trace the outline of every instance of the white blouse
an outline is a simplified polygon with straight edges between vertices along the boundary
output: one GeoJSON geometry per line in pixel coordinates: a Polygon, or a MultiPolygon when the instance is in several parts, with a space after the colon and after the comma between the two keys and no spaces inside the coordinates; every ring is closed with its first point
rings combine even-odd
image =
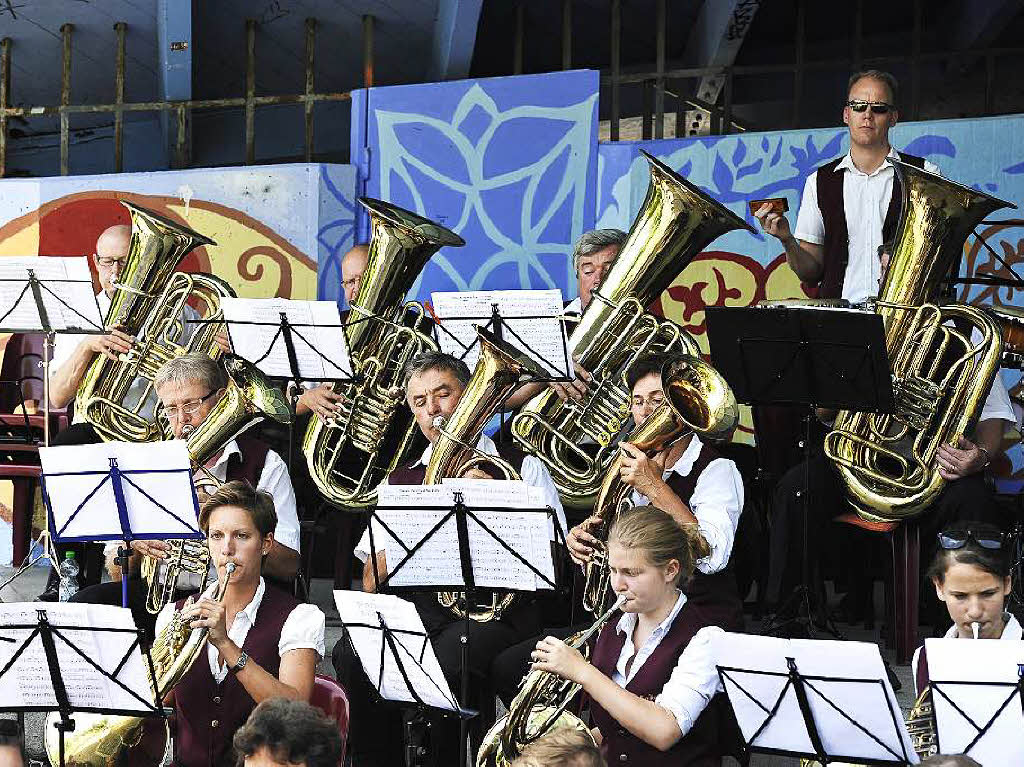
{"type": "MultiPolygon", "coordinates": [[[[325,656],[325,615],[316,605],[300,603],[293,609],[284,622],[278,644],[278,653],[282,657],[291,650],[307,648],[316,650],[319,660],[325,656]]],[[[257,614],[266,590],[265,581],[261,578],[253,599],[243,610],[237,613],[228,631],[228,636],[237,646],[242,647],[257,614]]],[[[207,651],[209,667],[216,682],[220,683],[226,678],[228,671],[226,664],[218,664],[219,654],[213,644],[208,644],[207,651]]],[[[175,604],[169,604],[162,609],[157,618],[156,636],[169,624],[175,610],[175,604]]],[[[218,586],[215,582],[202,596],[211,598],[218,586]]]]}

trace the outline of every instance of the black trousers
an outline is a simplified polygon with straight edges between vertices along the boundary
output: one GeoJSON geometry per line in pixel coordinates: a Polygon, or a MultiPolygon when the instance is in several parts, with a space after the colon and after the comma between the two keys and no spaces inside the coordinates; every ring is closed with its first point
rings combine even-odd
{"type": "MultiPolygon", "coordinates": [[[[146,607],[148,584],[144,579],[136,575],[128,580],[128,606],[131,610],[136,626],[144,630],[146,642],[153,643],[157,615],[149,612],[146,607]]],[[[76,602],[122,606],[122,583],[118,581],[92,585],[79,591],[70,601],[76,602]]],[[[196,594],[196,590],[179,590],[176,596],[180,599],[196,594]]]]}
{"type": "MultiPolygon", "coordinates": [[[[381,700],[374,686],[364,673],[347,637],[343,635],[334,647],[332,658],[338,678],[348,691],[351,705],[350,745],[356,767],[390,767],[403,763],[403,709],[401,705],[381,700]]],[[[537,606],[520,598],[520,603],[513,605],[500,620],[483,623],[468,621],[469,639],[468,667],[470,696],[468,701],[460,700],[464,707],[490,709],[486,697],[493,693],[490,677],[492,660],[506,648],[538,633],[541,626],[537,606]]],[[[467,623],[456,619],[428,593],[412,598],[430,635],[431,644],[455,698],[460,698],[462,685],[461,666],[463,644],[461,639],[467,623]]],[[[459,720],[454,715],[436,715],[431,718],[431,747],[435,764],[440,767],[457,764],[459,745],[459,720]]],[[[480,720],[473,725],[482,732],[492,723],[480,720]]]]}

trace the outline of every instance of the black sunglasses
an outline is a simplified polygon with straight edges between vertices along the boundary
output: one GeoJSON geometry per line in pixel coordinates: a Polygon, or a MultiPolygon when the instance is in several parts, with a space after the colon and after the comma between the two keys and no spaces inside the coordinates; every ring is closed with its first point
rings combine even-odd
{"type": "Polygon", "coordinates": [[[869,109],[875,114],[886,114],[891,110],[895,109],[894,105],[889,104],[885,102],[870,102],[858,100],[847,101],[845,106],[856,112],[861,113],[869,109]]]}
{"type": "Polygon", "coordinates": [[[996,532],[979,532],[969,529],[963,530],[948,530],[938,534],[939,545],[946,550],[953,550],[962,548],[967,545],[970,540],[974,540],[977,545],[988,550],[999,550],[1003,548],[1006,538],[1004,534],[996,532]]]}

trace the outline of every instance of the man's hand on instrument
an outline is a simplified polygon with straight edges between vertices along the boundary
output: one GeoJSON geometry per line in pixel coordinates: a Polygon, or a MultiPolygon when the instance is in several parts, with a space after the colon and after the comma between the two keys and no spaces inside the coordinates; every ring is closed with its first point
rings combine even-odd
{"type": "Polygon", "coordinates": [[[165,541],[159,540],[145,540],[137,539],[131,541],[130,545],[133,550],[147,557],[159,560],[165,559],[170,547],[165,541]]]}
{"type": "Polygon", "coordinates": [[[134,344],[135,339],[123,331],[117,326],[109,326],[107,334],[91,336],[86,342],[94,353],[101,354],[113,361],[118,361],[118,355],[128,353],[134,344]]]}
{"type": "Polygon", "coordinates": [[[216,648],[228,640],[226,625],[225,609],[223,603],[207,598],[203,598],[197,602],[183,609],[183,618],[187,621],[191,621],[192,628],[208,628],[207,641],[216,648]]]}
{"type": "Polygon", "coordinates": [[[227,331],[223,329],[218,331],[213,340],[215,344],[222,353],[229,354],[233,351],[227,331]]]}
{"type": "Polygon", "coordinates": [[[337,414],[345,397],[335,392],[331,384],[325,383],[306,391],[299,397],[298,402],[305,405],[324,421],[328,420],[337,414]]]}
{"type": "Polygon", "coordinates": [[[957,448],[947,444],[940,444],[936,455],[938,470],[941,477],[948,481],[959,479],[983,470],[989,461],[988,453],[965,437],[961,437],[957,448]]]}
{"type": "Polygon", "coordinates": [[[472,479],[493,480],[497,478],[480,468],[470,468],[462,474],[462,479],[472,479]]]}
{"type": "Polygon", "coordinates": [[[767,203],[754,212],[755,219],[756,217],[766,233],[778,239],[784,243],[792,237],[792,233],[787,219],[784,214],[773,211],[773,207],[767,203]]]}
{"type": "Polygon", "coordinates": [[[658,483],[662,482],[664,467],[656,458],[650,458],[641,450],[633,444],[623,441],[619,446],[622,453],[622,459],[620,467],[620,478],[627,484],[650,498],[650,492],[658,483]]]}
{"type": "Polygon", "coordinates": [[[579,401],[583,401],[587,395],[588,389],[588,384],[592,381],[592,377],[590,373],[582,367],[574,359],[574,365],[576,376],[571,382],[550,382],[549,386],[563,402],[567,401],[571,399],[579,401]]]}
{"type": "Polygon", "coordinates": [[[553,673],[572,682],[582,683],[582,678],[590,664],[584,659],[579,651],[571,647],[563,641],[552,636],[548,636],[539,642],[531,655],[533,669],[553,673]]]}
{"type": "Polygon", "coordinates": [[[578,565],[583,566],[588,563],[594,551],[600,544],[592,534],[593,530],[601,524],[601,518],[592,516],[570,529],[566,542],[570,556],[578,565]]]}

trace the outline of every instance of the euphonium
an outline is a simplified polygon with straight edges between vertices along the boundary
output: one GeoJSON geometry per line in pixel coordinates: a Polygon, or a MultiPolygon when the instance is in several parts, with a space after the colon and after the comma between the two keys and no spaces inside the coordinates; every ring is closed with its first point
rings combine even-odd
{"type": "Polygon", "coordinates": [[[939,444],[955,444],[974,427],[1000,362],[1002,347],[1000,324],[984,310],[964,304],[936,306],[940,285],[958,259],[967,237],[986,215],[1010,204],[907,164],[893,161],[902,179],[903,207],[894,248],[875,309],[883,318],[894,386],[895,412],[889,415],[841,411],[825,441],[826,454],[835,461],[848,498],[860,516],[871,521],[893,521],[912,517],[925,511],[943,490],[946,483],[937,470],[936,455],[939,444]],[[971,328],[980,331],[980,342],[973,342],[971,328]]]}
{"type": "MultiPolygon", "coordinates": [[[[445,478],[461,477],[470,469],[484,467],[492,476],[496,473],[508,480],[521,479],[517,471],[503,459],[479,451],[475,446],[485,426],[511,392],[527,379],[545,377],[546,373],[537,363],[488,331],[477,326],[480,352],[478,361],[457,405],[446,422],[438,427],[439,435],[434,441],[422,484],[438,484],[445,478]]],[[[491,603],[466,606],[465,593],[439,592],[438,601],[460,618],[468,617],[481,623],[499,618],[512,602],[515,595],[492,592],[491,603]]]]}
{"type": "Polygon", "coordinates": [[[108,326],[116,324],[138,340],[134,348],[115,362],[101,355],[93,360],[79,384],[76,400],[83,416],[105,440],[140,442],[160,439],[160,426],[138,413],[153,390],[150,384],[136,402],[125,402],[130,388],[137,378],[152,380],[159,369],[168,359],[195,351],[205,352],[215,359],[220,353],[213,339],[220,329],[218,323],[202,323],[183,345],[180,341],[185,305],[198,300],[205,305],[204,320],[222,317],[219,306],[220,298],[235,295],[226,282],[209,274],[189,274],[173,271],[184,256],[196,247],[215,244],[212,240],[166,218],[126,201],[121,202],[131,213],[132,231],[126,263],[116,285],[116,291],[105,321],[108,326]]]}
{"type": "MultiPolygon", "coordinates": [[[[565,710],[580,690],[580,685],[563,679],[549,672],[531,670],[524,679],[516,696],[510,705],[508,713],[497,721],[486,734],[477,755],[476,767],[508,767],[521,753],[525,747],[552,730],[575,729],[592,738],[589,727],[576,715],[565,710]]],[[[612,607],[599,617],[589,629],[575,634],[567,640],[567,644],[586,653],[585,647],[590,639],[626,601],[625,596],[620,596],[612,607]]]]}
{"type": "MultiPolygon", "coordinates": [[[[78,713],[74,714],[75,730],[65,737],[65,763],[78,767],[109,767],[113,765],[161,765],[165,753],[168,733],[166,721],[131,716],[78,713]]],[[[150,651],[156,675],[151,681],[157,700],[161,701],[201,656],[206,646],[208,628],[191,629],[181,617],[183,611],[177,611],[153,644],[150,651]]],[[[60,715],[48,714],[44,729],[44,744],[51,764],[59,764],[59,739],[55,725],[60,715]]],[[[230,561],[225,568],[225,576],[211,599],[218,602],[222,601],[235,565],[230,561]]],[[[184,606],[194,602],[191,596],[184,606]]]]}
{"type": "MultiPolygon", "coordinates": [[[[666,400],[641,424],[635,427],[625,440],[648,454],[660,452],[686,435],[694,433],[712,439],[726,437],[738,421],[738,406],[730,386],[711,365],[697,357],[682,355],[666,361],[661,370],[661,377],[666,400]]],[[[601,545],[595,549],[585,567],[585,581],[582,600],[583,608],[596,615],[601,612],[609,592],[609,574],[606,545],[609,529],[633,490],[618,476],[622,460],[621,453],[615,456],[603,481],[593,515],[601,520],[600,525],[588,531],[601,545]]]]}
{"type": "MultiPolygon", "coordinates": [[[[187,434],[187,448],[200,483],[211,480],[214,485],[220,484],[203,468],[205,463],[230,441],[267,418],[284,425],[290,424],[290,410],[282,392],[269,381],[253,364],[238,356],[230,355],[223,361],[229,378],[224,394],[199,426],[187,434]]],[[[209,565],[209,550],[204,540],[188,539],[170,539],[165,542],[171,547],[163,561],[143,556],[140,573],[148,583],[147,608],[153,615],[175,599],[178,577],[183,571],[205,576],[209,565]]]]}
{"type": "Polygon", "coordinates": [[[422,314],[422,308],[414,302],[403,306],[403,299],[432,255],[442,246],[461,247],[465,240],[447,229],[406,210],[378,200],[361,197],[360,202],[369,211],[372,229],[367,265],[353,302],[346,332],[357,382],[334,385],[334,391],[344,395],[338,415],[328,423],[312,417],[301,446],[313,481],[328,501],[345,508],[358,509],[373,504],[377,486],[404,461],[418,431],[413,417],[402,407],[401,378],[406,362],[418,354],[438,347],[428,335],[402,322],[410,312],[422,314]]]}
{"type": "Polygon", "coordinates": [[[677,352],[700,355],[696,341],[673,323],[661,320],[646,312],[646,307],[666,290],[683,269],[709,243],[731,229],[752,229],[741,219],[654,158],[644,153],[651,167],[647,196],[614,263],[569,338],[570,354],[594,379],[586,402],[560,401],[550,389],[534,397],[513,420],[513,434],[522,447],[545,462],[566,506],[591,508],[615,451],[613,440],[629,417],[629,394],[625,376],[637,359],[650,353],[677,352]],[[592,439],[600,447],[594,457],[580,446],[592,439]]]}

